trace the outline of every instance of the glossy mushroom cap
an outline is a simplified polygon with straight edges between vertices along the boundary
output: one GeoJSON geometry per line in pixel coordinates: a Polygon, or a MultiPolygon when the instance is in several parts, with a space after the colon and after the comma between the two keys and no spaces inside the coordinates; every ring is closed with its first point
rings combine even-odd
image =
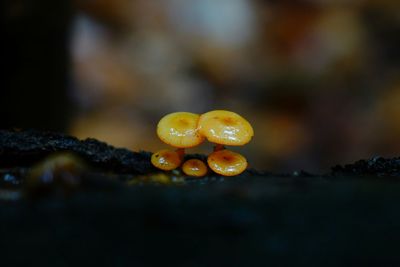
{"type": "Polygon", "coordinates": [[[216,110],[205,113],[200,116],[199,123],[199,130],[200,134],[204,136],[211,142],[224,145],[235,146],[240,146],[245,144],[250,141],[254,134],[253,128],[249,122],[239,115],[233,112],[222,110],[216,110]]]}
{"type": "Polygon", "coordinates": [[[182,166],[182,170],[186,175],[191,176],[197,177],[201,177],[206,175],[208,171],[208,169],[206,165],[203,161],[196,159],[188,159],[182,166]]]}
{"type": "Polygon", "coordinates": [[[198,131],[198,121],[200,116],[197,114],[185,112],[175,112],[177,113],[172,113],[165,116],[159,121],[157,128],[157,134],[160,139],[165,143],[174,147],[181,148],[188,148],[196,146],[200,144],[205,140],[204,136],[200,135],[198,131]]]}
{"type": "Polygon", "coordinates": [[[169,171],[177,168],[181,165],[182,161],[182,159],[179,154],[178,152],[170,150],[161,150],[155,153],[151,156],[151,163],[157,168],[162,170],[169,171]]]}
{"type": "Polygon", "coordinates": [[[225,149],[223,150],[217,151],[210,154],[207,160],[209,166],[215,173],[226,176],[233,176],[241,174],[248,166],[247,161],[243,156],[237,153],[225,149]]]}

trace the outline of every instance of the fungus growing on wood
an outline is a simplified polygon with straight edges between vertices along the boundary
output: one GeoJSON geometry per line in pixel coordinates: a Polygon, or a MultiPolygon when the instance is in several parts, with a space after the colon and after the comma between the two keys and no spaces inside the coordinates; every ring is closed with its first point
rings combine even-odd
{"type": "Polygon", "coordinates": [[[226,176],[233,176],[241,174],[247,167],[247,160],[243,156],[239,154],[226,149],[216,151],[210,154],[207,160],[209,166],[215,173],[226,176]]]}
{"type": "Polygon", "coordinates": [[[205,163],[202,161],[198,159],[188,159],[182,166],[182,171],[188,176],[201,177],[206,175],[208,171],[208,169],[205,163]]]}
{"type": "Polygon", "coordinates": [[[200,144],[206,139],[199,133],[198,128],[199,115],[197,114],[186,112],[176,112],[167,115],[162,118],[159,122],[157,128],[157,134],[160,139],[165,143],[174,147],[179,148],[187,148],[194,147],[200,144]]]}
{"type": "MultiPolygon", "coordinates": [[[[239,154],[225,149],[224,145],[235,146],[240,146],[249,142],[254,134],[253,128],[248,121],[236,113],[224,110],[214,110],[201,115],[187,112],[177,112],[169,114],[163,117],[158,124],[157,129],[157,135],[163,142],[176,148],[176,151],[167,150],[163,150],[153,154],[151,161],[154,166],[163,170],[173,170],[181,165],[185,153],[184,149],[194,147],[200,144],[206,139],[216,145],[213,152],[208,158],[207,162],[211,169],[216,173],[227,176],[233,176],[241,173],[247,168],[247,162],[245,158],[239,154]]],[[[198,160],[189,160],[182,166],[182,170],[186,175],[199,177],[207,174],[207,168],[205,164],[198,160]]]]}
{"type": "Polygon", "coordinates": [[[198,133],[198,121],[200,116],[197,114],[186,112],[176,112],[164,116],[159,122],[157,128],[157,136],[165,143],[176,148],[176,151],[166,150],[162,150],[152,155],[151,162],[156,167],[163,170],[173,170],[181,165],[185,153],[184,149],[196,146],[202,143],[206,139],[198,133]]]}
{"type": "Polygon", "coordinates": [[[222,110],[214,110],[201,115],[199,121],[199,130],[200,134],[206,137],[208,141],[217,144],[221,145],[236,146],[240,146],[244,145],[250,141],[254,134],[253,128],[250,123],[241,116],[236,113],[230,111],[222,110]]]}
{"type": "Polygon", "coordinates": [[[167,171],[173,170],[177,168],[181,165],[182,161],[182,157],[178,151],[176,151],[164,149],[159,151],[155,153],[151,156],[151,162],[156,168],[167,171]]]}
{"type": "Polygon", "coordinates": [[[242,173],[247,167],[247,161],[242,155],[225,149],[224,145],[235,146],[241,146],[247,144],[252,138],[254,134],[253,128],[249,122],[241,116],[234,112],[223,110],[214,110],[201,115],[199,121],[199,132],[206,137],[208,141],[215,143],[214,152],[209,156],[207,161],[210,168],[216,173],[227,176],[233,176],[242,173]]]}

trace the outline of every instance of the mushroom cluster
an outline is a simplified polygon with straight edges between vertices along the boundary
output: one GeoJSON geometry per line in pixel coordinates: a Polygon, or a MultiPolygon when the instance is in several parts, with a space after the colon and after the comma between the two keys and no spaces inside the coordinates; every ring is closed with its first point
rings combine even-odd
{"type": "Polygon", "coordinates": [[[175,148],[175,150],[161,150],[153,154],[151,158],[152,164],[159,169],[169,171],[177,168],[182,165],[182,171],[189,176],[202,177],[209,171],[206,165],[203,161],[196,159],[190,159],[183,163],[186,148],[191,148],[199,145],[206,140],[215,144],[214,151],[207,157],[207,163],[210,169],[216,173],[226,176],[233,176],[242,173],[248,166],[246,158],[239,154],[225,148],[225,146],[241,146],[249,142],[254,134],[253,128],[249,122],[239,115],[233,112],[224,110],[214,110],[201,115],[185,112],[177,112],[166,115],[159,122],[157,128],[157,135],[163,142],[175,148]]]}

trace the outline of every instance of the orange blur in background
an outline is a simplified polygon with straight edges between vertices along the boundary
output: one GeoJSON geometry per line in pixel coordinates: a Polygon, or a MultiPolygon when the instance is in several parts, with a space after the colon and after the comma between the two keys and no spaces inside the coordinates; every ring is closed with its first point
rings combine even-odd
{"type": "MultiPolygon", "coordinates": [[[[255,136],[251,143],[236,150],[248,157],[251,167],[287,172],[299,169],[314,171],[325,171],[331,166],[377,155],[389,156],[400,155],[400,54],[400,2],[395,0],[325,1],[189,0],[149,1],[145,0],[79,1],[75,3],[78,11],[73,19],[72,42],[73,97],[77,108],[70,124],[70,133],[81,138],[91,137],[134,150],[156,150],[166,147],[156,136],[156,124],[163,115],[176,111],[201,113],[215,109],[227,109],[239,113],[253,124],[255,136]]],[[[210,152],[211,146],[205,145],[190,152],[210,152]]]]}

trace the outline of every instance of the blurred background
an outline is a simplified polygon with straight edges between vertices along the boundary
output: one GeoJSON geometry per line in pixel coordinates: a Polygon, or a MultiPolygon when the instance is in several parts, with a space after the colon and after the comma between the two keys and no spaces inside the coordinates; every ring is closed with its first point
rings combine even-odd
{"type": "MultiPolygon", "coordinates": [[[[93,137],[117,146],[131,149],[153,151],[167,146],[157,139],[155,131],[158,120],[165,114],[176,111],[186,111],[200,113],[215,109],[226,109],[238,112],[254,125],[255,137],[251,143],[244,147],[231,149],[244,153],[253,167],[275,171],[288,172],[299,169],[311,171],[326,171],[330,166],[376,155],[400,156],[400,1],[396,0],[192,0],[58,0],[3,0],[1,6],[2,70],[0,101],[0,128],[33,128],[63,131],[81,138],[93,137]]],[[[208,153],[211,149],[210,144],[188,151],[208,153]]]]}

